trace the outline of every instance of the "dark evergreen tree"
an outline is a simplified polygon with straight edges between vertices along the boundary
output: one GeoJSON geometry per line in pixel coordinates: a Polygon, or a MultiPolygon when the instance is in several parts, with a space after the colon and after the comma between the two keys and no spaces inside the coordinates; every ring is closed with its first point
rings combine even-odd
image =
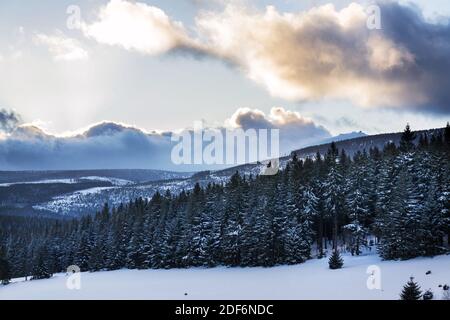
{"type": "Polygon", "coordinates": [[[399,149],[404,152],[408,152],[414,149],[414,140],[416,139],[416,135],[415,133],[411,131],[409,124],[407,124],[404,131],[403,131],[400,142],[400,147],[399,149]]]}
{"type": "Polygon", "coordinates": [[[11,278],[11,272],[9,263],[6,258],[6,254],[5,252],[6,250],[4,248],[0,247],[0,283],[4,285],[8,285],[11,278]]]}
{"type": "Polygon", "coordinates": [[[52,277],[52,273],[50,269],[48,264],[49,260],[49,254],[48,249],[44,243],[38,250],[36,258],[35,257],[34,267],[32,271],[32,280],[42,279],[46,279],[52,277]]]}
{"type": "Polygon", "coordinates": [[[329,268],[334,270],[335,269],[339,269],[343,267],[344,263],[344,262],[339,252],[340,251],[334,250],[332,254],[329,259],[329,268]]]}
{"type": "Polygon", "coordinates": [[[432,293],[431,289],[427,290],[423,295],[423,300],[432,300],[434,296],[433,291],[432,293]]]}
{"type": "Polygon", "coordinates": [[[445,128],[444,134],[444,138],[445,144],[447,147],[448,148],[450,148],[450,124],[448,121],[447,124],[445,128]]]}
{"type": "Polygon", "coordinates": [[[366,245],[365,239],[368,233],[365,227],[365,223],[369,212],[368,206],[369,200],[369,193],[364,188],[364,184],[363,171],[355,171],[356,178],[352,182],[352,189],[347,198],[348,211],[350,223],[344,226],[344,230],[348,232],[350,236],[350,248],[352,256],[361,254],[361,247],[366,245]]]}
{"type": "Polygon", "coordinates": [[[420,288],[416,282],[415,282],[413,277],[410,278],[410,279],[404,287],[400,295],[401,300],[420,300],[422,296],[422,292],[420,288]]]}

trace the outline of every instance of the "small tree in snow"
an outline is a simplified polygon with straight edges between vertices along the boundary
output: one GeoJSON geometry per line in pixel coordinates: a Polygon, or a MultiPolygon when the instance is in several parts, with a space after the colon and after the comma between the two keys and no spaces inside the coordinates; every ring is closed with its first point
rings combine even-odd
{"type": "Polygon", "coordinates": [[[329,268],[332,269],[338,269],[342,268],[344,263],[342,258],[337,250],[334,250],[329,260],[329,268]]]}
{"type": "Polygon", "coordinates": [[[450,300],[450,291],[447,285],[445,285],[443,289],[442,300],[450,300]]]}
{"type": "Polygon", "coordinates": [[[422,296],[422,292],[420,288],[416,282],[414,282],[414,279],[415,278],[411,277],[407,284],[404,287],[402,291],[400,296],[402,301],[403,300],[419,300],[422,296]]]}
{"type": "Polygon", "coordinates": [[[432,291],[431,290],[431,289],[427,290],[423,295],[423,300],[432,300],[434,296],[432,291]]]}

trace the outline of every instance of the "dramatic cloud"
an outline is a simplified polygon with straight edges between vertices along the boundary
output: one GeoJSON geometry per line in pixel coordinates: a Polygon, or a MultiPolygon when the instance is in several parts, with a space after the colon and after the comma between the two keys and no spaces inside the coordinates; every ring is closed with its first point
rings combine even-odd
{"type": "Polygon", "coordinates": [[[19,115],[13,111],[9,111],[5,109],[0,109],[0,132],[8,133],[12,131],[21,123],[21,119],[20,115],[19,115]]]}
{"type": "MultiPolygon", "coordinates": [[[[171,159],[171,152],[176,143],[171,141],[172,132],[162,133],[146,132],[138,128],[111,122],[106,122],[95,125],[81,133],[63,137],[47,134],[37,126],[29,125],[23,125],[17,126],[18,122],[11,122],[9,134],[0,139],[0,169],[5,170],[40,170],[75,169],[145,168],[184,171],[191,171],[222,168],[225,166],[189,165],[175,165],[171,159]]],[[[239,109],[222,127],[216,128],[225,133],[225,129],[270,129],[275,128],[280,130],[280,148],[283,154],[308,144],[320,142],[330,136],[327,130],[314,124],[311,120],[304,118],[297,113],[274,107],[267,117],[262,111],[247,109],[239,109]]],[[[10,113],[1,113],[6,115],[11,119],[10,113]]]]}
{"type": "Polygon", "coordinates": [[[36,34],[33,39],[37,44],[41,44],[47,46],[48,50],[55,60],[59,61],[62,60],[67,61],[80,60],[84,60],[89,57],[88,53],[81,45],[76,39],[69,38],[65,36],[62,32],[58,31],[56,35],[36,34]]]}
{"type": "MultiPolygon", "coordinates": [[[[266,87],[271,94],[290,100],[312,100],[321,98],[348,99],[361,106],[403,106],[433,104],[433,98],[422,83],[418,83],[412,72],[417,71],[425,73],[430,71],[419,66],[421,57],[416,57],[416,52],[400,38],[394,41],[382,30],[368,30],[367,25],[369,15],[362,5],[352,4],[339,11],[330,4],[299,13],[280,13],[273,7],[267,7],[265,12],[251,12],[243,8],[230,6],[223,12],[205,12],[197,18],[198,31],[208,39],[208,45],[215,54],[234,62],[243,69],[250,78],[266,87]]],[[[412,9],[393,4],[381,6],[381,15],[395,7],[399,10],[413,12],[412,9]]],[[[426,24],[421,17],[416,16],[416,21],[405,21],[410,24],[426,24]]],[[[427,33],[421,32],[417,37],[428,37],[427,33]]]]}
{"type": "MultiPolygon", "coordinates": [[[[0,141],[0,167],[4,170],[60,169],[131,168],[148,168],[163,169],[164,165],[171,166],[170,157],[170,138],[155,134],[147,134],[140,130],[111,123],[102,123],[91,128],[83,134],[69,137],[58,137],[47,134],[35,126],[20,126],[7,137],[0,141]],[[116,129],[111,130],[112,126],[116,129]]],[[[176,169],[173,165],[170,169],[176,169]]]]}
{"type": "Polygon", "coordinates": [[[261,111],[256,109],[242,108],[238,109],[227,122],[230,126],[245,129],[280,129],[280,151],[284,154],[301,147],[317,143],[332,136],[323,126],[318,126],[310,119],[303,117],[297,112],[289,111],[277,106],[277,108],[271,108],[270,114],[266,115],[261,111]]]}
{"type": "Polygon", "coordinates": [[[160,9],[141,3],[113,0],[101,10],[98,21],[84,26],[85,34],[102,43],[120,46],[148,54],[161,54],[175,50],[186,49],[195,54],[202,54],[221,59],[239,68],[251,79],[265,87],[272,95],[295,101],[323,99],[347,99],[362,107],[380,107],[403,108],[434,113],[450,113],[450,78],[448,74],[450,70],[450,25],[429,23],[416,8],[392,2],[380,2],[382,30],[372,30],[366,27],[371,15],[364,6],[354,3],[339,11],[331,4],[296,13],[284,13],[271,6],[261,12],[249,9],[239,4],[230,4],[220,11],[201,11],[196,18],[193,34],[189,35],[181,23],[172,20],[160,9]]]}

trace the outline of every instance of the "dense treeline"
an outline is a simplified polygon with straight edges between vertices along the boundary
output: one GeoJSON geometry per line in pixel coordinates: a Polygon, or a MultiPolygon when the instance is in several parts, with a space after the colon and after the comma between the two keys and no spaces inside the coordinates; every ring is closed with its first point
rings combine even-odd
{"type": "Polygon", "coordinates": [[[447,251],[450,228],[450,125],[442,134],[416,136],[407,126],[399,146],[388,143],[383,150],[373,149],[356,154],[351,158],[332,144],[326,155],[317,154],[314,159],[299,160],[295,157],[275,176],[243,177],[236,173],[225,185],[210,184],[204,188],[197,184],[193,190],[184,191],[177,195],[156,193],[150,200],[140,198],[110,210],[107,204],[101,212],[73,220],[15,217],[0,217],[0,280],[18,276],[47,277],[53,273],[63,271],[70,265],[77,265],[83,270],[97,271],[124,268],[180,268],[194,266],[268,266],[300,263],[316,255],[321,258],[330,247],[335,250],[345,248],[357,256],[367,244],[367,235],[374,235],[379,239],[378,250],[384,259],[406,259],[424,255],[434,255],[447,251]]]}

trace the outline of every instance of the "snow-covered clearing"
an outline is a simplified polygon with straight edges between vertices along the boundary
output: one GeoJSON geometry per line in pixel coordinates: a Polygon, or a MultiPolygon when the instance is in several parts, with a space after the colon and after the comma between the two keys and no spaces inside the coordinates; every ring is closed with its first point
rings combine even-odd
{"type": "Polygon", "coordinates": [[[115,186],[124,186],[133,184],[133,182],[128,180],[116,178],[107,177],[93,176],[88,176],[84,177],[77,178],[57,179],[48,179],[33,181],[16,182],[4,183],[0,183],[0,187],[7,187],[20,184],[54,184],[58,183],[65,184],[74,184],[82,182],[91,181],[109,182],[115,186]]]}
{"type": "Polygon", "coordinates": [[[405,261],[381,261],[379,257],[373,254],[358,257],[344,256],[345,264],[344,269],[334,270],[328,269],[327,259],[315,259],[299,265],[268,268],[228,268],[222,267],[210,269],[197,268],[182,270],[124,270],[89,273],[81,273],[81,290],[70,290],[66,288],[67,275],[59,274],[48,280],[25,281],[18,279],[9,285],[0,287],[0,300],[7,299],[276,299],[398,299],[403,286],[412,275],[424,290],[431,289],[436,299],[441,299],[443,291],[438,285],[450,284],[450,255],[444,255],[431,258],[421,258],[405,261]],[[377,265],[381,272],[381,290],[368,290],[367,283],[369,276],[366,269],[372,265],[377,265]],[[428,270],[431,274],[425,275],[428,270]]]}
{"type": "Polygon", "coordinates": [[[7,187],[15,185],[24,184],[54,184],[58,183],[67,184],[74,184],[78,182],[77,179],[45,179],[43,180],[32,181],[18,182],[2,183],[1,182],[0,187],[7,187]]]}

